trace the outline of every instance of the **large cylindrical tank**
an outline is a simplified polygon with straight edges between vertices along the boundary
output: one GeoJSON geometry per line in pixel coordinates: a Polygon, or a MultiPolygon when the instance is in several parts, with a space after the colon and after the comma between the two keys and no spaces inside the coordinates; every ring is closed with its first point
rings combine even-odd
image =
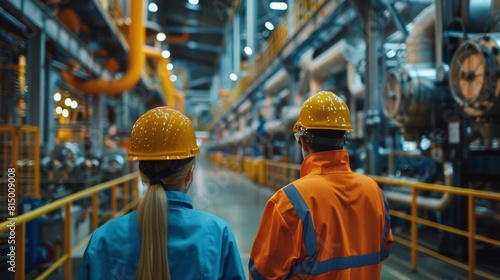
{"type": "Polygon", "coordinates": [[[466,41],[461,44],[452,57],[449,79],[450,88],[453,96],[457,103],[461,105],[467,114],[474,117],[492,118],[496,118],[500,117],[500,57],[499,53],[500,45],[500,34],[483,34],[466,41]]]}
{"type": "Polygon", "coordinates": [[[385,116],[391,119],[401,130],[407,140],[410,141],[418,135],[412,132],[432,129],[432,125],[433,119],[440,110],[442,102],[450,99],[448,94],[436,87],[434,83],[436,75],[436,69],[429,67],[417,67],[408,64],[397,68],[392,69],[386,74],[382,85],[383,109],[385,116]]]}

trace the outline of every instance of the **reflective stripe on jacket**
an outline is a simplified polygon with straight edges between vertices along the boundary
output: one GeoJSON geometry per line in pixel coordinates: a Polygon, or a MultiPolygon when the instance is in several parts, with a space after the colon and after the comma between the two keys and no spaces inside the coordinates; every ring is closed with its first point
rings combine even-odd
{"type": "Polygon", "coordinates": [[[310,154],[303,162],[301,168],[301,178],[284,187],[271,197],[267,203],[251,250],[249,267],[250,279],[380,279],[382,260],[388,257],[393,238],[390,228],[390,218],[388,212],[388,205],[379,186],[370,177],[351,172],[347,150],[337,150],[310,154]]]}

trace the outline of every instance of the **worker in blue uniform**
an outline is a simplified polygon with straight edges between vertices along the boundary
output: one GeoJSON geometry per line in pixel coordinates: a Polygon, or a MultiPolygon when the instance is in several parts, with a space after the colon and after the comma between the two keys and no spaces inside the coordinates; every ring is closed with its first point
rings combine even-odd
{"type": "Polygon", "coordinates": [[[186,193],[193,182],[194,158],[201,151],[197,145],[194,131],[191,121],[179,111],[166,107],[158,107],[147,112],[136,121],[131,132],[131,148],[127,160],[139,160],[139,169],[143,182],[149,186],[139,204],[138,210],[109,222],[97,229],[93,234],[83,256],[79,279],[137,279],[141,280],[160,279],[246,279],[236,242],[230,226],[223,220],[211,214],[193,209],[191,200],[186,193]]]}

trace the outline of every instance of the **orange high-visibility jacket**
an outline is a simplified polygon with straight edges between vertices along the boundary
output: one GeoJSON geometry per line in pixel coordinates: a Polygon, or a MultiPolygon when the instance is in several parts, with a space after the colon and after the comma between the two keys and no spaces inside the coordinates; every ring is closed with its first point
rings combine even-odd
{"type": "Polygon", "coordinates": [[[349,158],[346,150],[337,150],[310,154],[301,165],[301,178],[284,187],[275,193],[266,204],[250,255],[249,271],[250,279],[329,279],[381,279],[382,260],[388,257],[393,240],[391,231],[388,204],[381,190],[375,181],[366,176],[352,172],[349,166],[349,158]]]}

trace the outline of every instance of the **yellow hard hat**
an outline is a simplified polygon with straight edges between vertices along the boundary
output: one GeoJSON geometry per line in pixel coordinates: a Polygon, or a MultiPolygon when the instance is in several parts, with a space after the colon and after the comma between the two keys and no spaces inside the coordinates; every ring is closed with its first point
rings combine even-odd
{"type": "Polygon", "coordinates": [[[167,107],[158,107],[148,111],[139,118],[135,123],[132,129],[131,136],[131,146],[127,160],[178,160],[193,157],[199,154],[200,150],[196,143],[196,139],[194,129],[190,119],[177,110],[167,107]]]}
{"type": "Polygon", "coordinates": [[[343,100],[332,92],[326,91],[320,91],[309,98],[305,101],[301,109],[298,120],[293,127],[293,132],[297,132],[301,129],[299,128],[308,129],[339,130],[351,132],[353,130],[351,125],[349,108],[343,100]]]}

